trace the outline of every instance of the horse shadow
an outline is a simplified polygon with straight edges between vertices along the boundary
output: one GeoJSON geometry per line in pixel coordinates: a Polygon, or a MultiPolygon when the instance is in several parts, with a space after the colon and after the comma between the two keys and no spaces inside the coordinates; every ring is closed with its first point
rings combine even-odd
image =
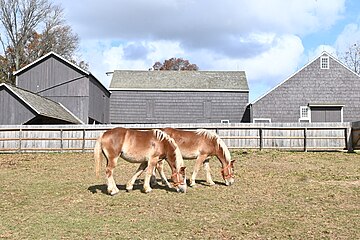
{"type": "MultiPolygon", "coordinates": [[[[107,185],[105,184],[100,184],[96,185],[89,186],[87,190],[93,194],[101,193],[104,194],[109,195],[107,191],[107,185]]],[[[133,186],[133,190],[131,191],[139,191],[143,192],[143,183],[144,183],[142,179],[137,179],[134,184],[133,186]]],[[[154,189],[158,189],[165,190],[169,192],[175,192],[177,191],[173,188],[169,188],[166,186],[158,183],[158,184],[151,185],[151,188],[154,189]]],[[[126,184],[117,184],[117,188],[121,191],[129,192],[126,189],[126,184]]],[[[161,181],[157,179],[157,182],[161,181]]]]}
{"type": "MultiPolygon", "coordinates": [[[[205,186],[209,186],[209,184],[205,181],[207,180],[195,180],[195,183],[201,185],[205,186]]],[[[226,184],[224,182],[214,181],[215,185],[222,185],[226,186],[226,184]]],[[[188,182],[188,186],[190,186],[190,182],[188,182]]]]}

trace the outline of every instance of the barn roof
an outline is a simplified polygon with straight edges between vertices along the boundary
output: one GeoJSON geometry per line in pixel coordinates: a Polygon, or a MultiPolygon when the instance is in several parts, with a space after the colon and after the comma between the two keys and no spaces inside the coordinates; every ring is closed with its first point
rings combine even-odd
{"type": "Polygon", "coordinates": [[[109,92],[107,88],[94,76],[91,72],[87,71],[68,60],[63,57],[60,55],[52,51],[39,58],[33,62],[16,71],[13,72],[14,77],[15,76],[19,75],[25,71],[26,71],[34,66],[35,66],[43,61],[44,61],[49,58],[53,57],[65,63],[69,66],[74,69],[76,69],[86,76],[92,76],[95,81],[99,83],[102,88],[106,91],[109,92]]]}
{"type": "Polygon", "coordinates": [[[22,100],[24,104],[25,104],[39,115],[56,119],[59,119],[70,123],[79,124],[83,124],[83,122],[74,115],[66,108],[61,104],[41,96],[31,92],[12,86],[2,83],[4,84],[0,84],[0,87],[4,87],[8,89],[20,99],[22,100]]]}
{"type": "Polygon", "coordinates": [[[249,91],[249,89],[245,73],[244,71],[140,71],[118,70],[114,70],[110,86],[110,90],[162,90],[201,91],[249,91]]]}

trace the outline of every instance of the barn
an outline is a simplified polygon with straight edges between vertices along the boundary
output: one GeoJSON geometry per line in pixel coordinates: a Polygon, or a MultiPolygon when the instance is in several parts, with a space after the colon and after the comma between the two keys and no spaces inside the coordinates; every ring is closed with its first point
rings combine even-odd
{"type": "Polygon", "coordinates": [[[249,105],[248,108],[252,122],[352,122],[359,121],[360,111],[360,76],[351,70],[334,57],[327,52],[323,52],[322,54],[267,93],[249,105]]]}
{"type": "Polygon", "coordinates": [[[46,98],[25,90],[5,84],[0,84],[0,113],[0,125],[16,125],[47,124],[80,124],[83,122],[75,116],[61,104],[46,98]]]}
{"type": "Polygon", "coordinates": [[[57,54],[52,51],[32,63],[15,72],[16,80],[16,86],[52,100],[60,103],[70,111],[85,124],[100,123],[109,123],[109,106],[110,92],[101,84],[99,80],[89,72],[84,70],[76,65],[57,54]]]}
{"type": "Polygon", "coordinates": [[[113,74],[109,90],[111,91],[110,104],[110,120],[112,124],[131,123],[236,123],[248,121],[244,113],[249,100],[249,90],[246,76],[244,71],[135,71],[115,70],[113,74]]]}

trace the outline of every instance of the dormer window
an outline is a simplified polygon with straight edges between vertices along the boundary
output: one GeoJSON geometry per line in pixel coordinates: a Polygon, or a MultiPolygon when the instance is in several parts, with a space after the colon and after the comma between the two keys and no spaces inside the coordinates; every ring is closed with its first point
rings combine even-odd
{"type": "Polygon", "coordinates": [[[320,68],[323,69],[329,69],[329,57],[327,56],[322,56],[320,59],[320,68]]]}

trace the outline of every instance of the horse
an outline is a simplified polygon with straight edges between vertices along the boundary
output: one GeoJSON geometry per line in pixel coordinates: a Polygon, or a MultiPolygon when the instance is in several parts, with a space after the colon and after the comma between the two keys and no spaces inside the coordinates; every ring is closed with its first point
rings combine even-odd
{"type": "MultiPolygon", "coordinates": [[[[122,128],[119,127],[108,130],[100,135],[97,140],[94,148],[95,168],[96,176],[99,177],[99,173],[103,156],[107,159],[106,168],[107,190],[110,195],[116,195],[119,191],[115,183],[113,175],[119,156],[130,163],[140,163],[137,173],[146,169],[146,174],[144,178],[144,182],[143,189],[145,193],[149,193],[152,190],[150,186],[150,178],[158,162],[165,159],[168,163],[172,172],[172,179],[175,189],[179,192],[186,192],[186,182],[184,162],[180,151],[175,141],[164,132],[158,129],[150,130],[138,130],[122,128]]],[[[132,178],[127,184],[126,187],[127,191],[132,190],[135,179],[132,178]]]]}
{"type": "MultiPolygon", "coordinates": [[[[196,161],[190,182],[190,186],[195,186],[196,184],[195,180],[202,163],[204,165],[204,169],[206,173],[206,181],[210,186],[215,185],[212,179],[210,171],[209,160],[212,156],[216,156],[222,165],[221,173],[226,185],[228,186],[234,183],[234,160],[231,160],[231,154],[223,140],[215,133],[204,129],[199,129],[195,131],[183,130],[172,128],[163,128],[161,130],[168,134],[172,138],[174,139],[180,149],[183,159],[195,159],[196,161]]],[[[170,187],[163,170],[163,164],[161,160],[156,167],[161,177],[162,183],[170,187]]],[[[133,178],[139,176],[142,172],[138,172],[133,178]]]]}

